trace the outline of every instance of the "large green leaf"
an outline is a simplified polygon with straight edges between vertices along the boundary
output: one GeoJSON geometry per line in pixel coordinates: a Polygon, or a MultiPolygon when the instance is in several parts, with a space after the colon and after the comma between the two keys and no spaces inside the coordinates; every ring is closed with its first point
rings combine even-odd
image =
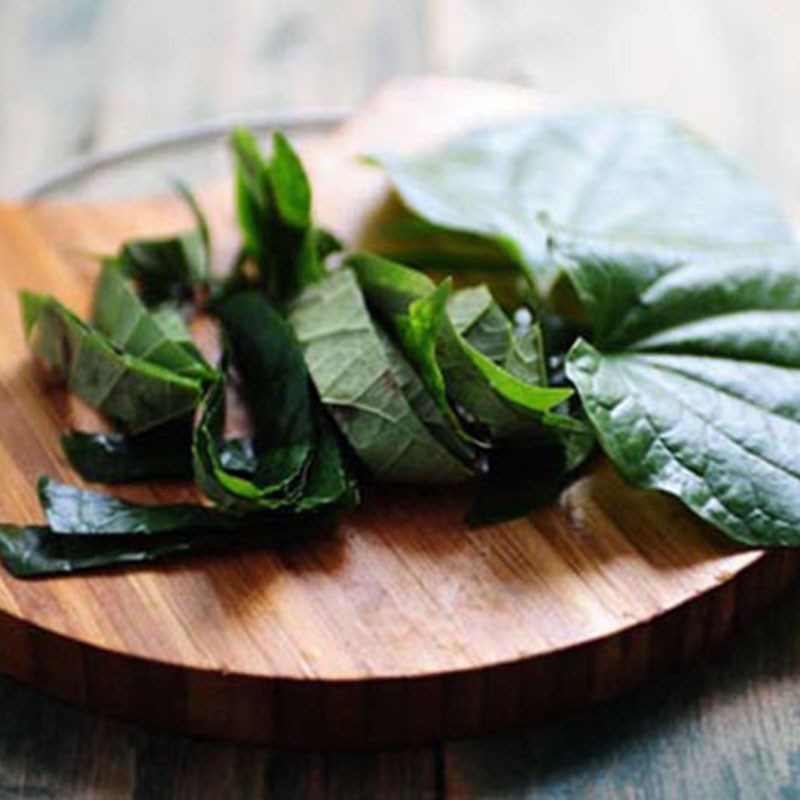
{"type": "Polygon", "coordinates": [[[376,478],[388,481],[409,481],[449,483],[465,480],[472,475],[472,470],[440,443],[419,418],[412,405],[419,392],[413,371],[398,372],[396,362],[402,358],[388,339],[379,335],[369,315],[355,277],[349,269],[341,269],[306,289],[292,306],[289,319],[303,348],[307,365],[320,397],[359,458],[376,478]]]}
{"type": "Polygon", "coordinates": [[[205,361],[193,343],[179,314],[174,309],[166,307],[152,313],[141,300],[117,262],[110,260],[103,264],[95,292],[93,319],[95,327],[124,351],[183,376],[200,380],[210,380],[214,378],[215,372],[205,361]]]}
{"type": "Polygon", "coordinates": [[[121,351],[102,334],[88,325],[51,297],[22,292],[20,297],[25,333],[33,352],[61,373],[71,391],[83,398],[88,404],[119,424],[130,433],[139,433],[191,413],[200,400],[201,390],[199,381],[185,377],[145,360],[121,351]]]}
{"type": "Polygon", "coordinates": [[[752,545],[791,545],[800,543],[800,256],[795,250],[768,250],[704,255],[649,248],[631,248],[559,234],[555,242],[555,252],[582,299],[593,327],[593,344],[579,339],[568,356],[568,375],[575,384],[606,453],[631,482],[674,494],[695,512],[733,538],[752,545]]]}
{"type": "Polygon", "coordinates": [[[751,177],[731,161],[679,125],[651,113],[609,109],[555,112],[469,134],[422,154],[409,157],[378,157],[406,205],[421,218],[448,229],[490,237],[536,277],[545,291],[554,275],[546,251],[546,232],[538,220],[544,212],[558,224],[590,233],[628,240],[684,247],[717,249],[790,242],[790,229],[772,200],[751,177]]]}

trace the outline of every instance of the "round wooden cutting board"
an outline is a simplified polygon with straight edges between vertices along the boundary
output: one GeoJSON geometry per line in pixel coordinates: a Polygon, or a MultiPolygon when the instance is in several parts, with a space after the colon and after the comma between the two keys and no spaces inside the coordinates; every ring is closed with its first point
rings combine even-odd
{"type": "MultiPolygon", "coordinates": [[[[600,458],[564,493],[557,505],[509,523],[468,531],[461,522],[469,499],[463,492],[429,487],[368,490],[362,507],[326,535],[292,548],[231,553],[181,560],[160,568],[40,581],[18,581],[0,571],[0,669],[63,699],[122,717],[200,734],[304,746],[355,746],[418,742],[516,725],[543,714],[610,697],[717,642],[785,585],[796,567],[796,557],[737,549],[667,496],[633,490],[600,458]]],[[[0,205],[0,314],[5,321],[0,356],[0,517],[20,523],[40,520],[34,485],[41,472],[75,481],[58,448],[59,432],[84,421],[84,411],[58,388],[44,385],[23,344],[15,294],[21,288],[51,292],[81,312],[88,306],[95,268],[81,253],[107,251],[127,236],[172,231],[187,221],[171,200],[156,199],[115,205],[0,205]]],[[[353,241],[386,190],[379,175],[353,162],[353,154],[378,147],[411,147],[504,115],[529,113],[535,100],[525,91],[503,87],[431,80],[397,83],[336,135],[307,149],[320,219],[353,241]]],[[[207,192],[220,252],[231,251],[234,233],[227,190],[207,192]]],[[[157,486],[120,492],[144,501],[191,500],[193,488],[157,486]]]]}

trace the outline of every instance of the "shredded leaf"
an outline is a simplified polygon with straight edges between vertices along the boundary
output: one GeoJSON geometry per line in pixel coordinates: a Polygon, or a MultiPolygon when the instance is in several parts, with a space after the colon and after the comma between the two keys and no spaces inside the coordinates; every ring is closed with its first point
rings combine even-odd
{"type": "Polygon", "coordinates": [[[200,401],[201,387],[199,382],[122,351],[102,334],[82,321],[53,298],[22,291],[20,298],[25,333],[33,352],[61,374],[70,390],[132,434],[140,433],[191,413],[200,401]]]}

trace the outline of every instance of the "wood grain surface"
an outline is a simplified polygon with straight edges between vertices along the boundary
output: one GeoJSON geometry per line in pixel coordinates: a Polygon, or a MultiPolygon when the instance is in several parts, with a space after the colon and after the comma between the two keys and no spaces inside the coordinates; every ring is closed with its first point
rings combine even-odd
{"type": "MultiPolygon", "coordinates": [[[[599,458],[590,471],[565,492],[558,505],[514,522],[468,531],[461,523],[467,499],[460,492],[430,488],[369,490],[362,510],[345,518],[325,539],[280,552],[251,552],[193,559],[152,570],[25,583],[0,575],[0,664],[9,673],[65,699],[125,717],[210,735],[304,745],[354,746],[419,742],[516,725],[545,713],[607,698],[712,645],[783,587],[797,565],[789,555],[736,550],[668,497],[632,490],[599,458]]],[[[86,418],[78,405],[55,388],[44,393],[22,343],[14,296],[19,287],[52,292],[79,311],[87,307],[95,267],[81,253],[107,250],[124,237],[173,229],[184,221],[170,201],[160,199],[108,206],[5,206],[0,209],[0,313],[11,322],[0,357],[0,458],[5,484],[0,513],[15,522],[39,519],[33,484],[41,471],[71,478],[57,446],[58,432],[86,418]]],[[[353,153],[388,145],[419,145],[458,129],[506,114],[529,113],[537,101],[526,93],[485,84],[406,82],[385,93],[348,127],[309,153],[321,219],[354,240],[385,190],[380,177],[353,162],[353,153]]],[[[222,250],[230,244],[232,215],[225,194],[210,193],[222,250]]],[[[145,500],[189,499],[193,488],[141,487],[128,495],[145,500]]]]}

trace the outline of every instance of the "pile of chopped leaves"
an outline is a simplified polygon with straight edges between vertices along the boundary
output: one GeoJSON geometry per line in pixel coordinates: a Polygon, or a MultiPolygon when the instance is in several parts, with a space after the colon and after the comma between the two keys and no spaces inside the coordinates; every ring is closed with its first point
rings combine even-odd
{"type": "Polygon", "coordinates": [[[403,206],[371,236],[370,252],[347,253],[337,238],[313,223],[310,185],[298,155],[279,133],[268,161],[250,132],[238,131],[231,137],[241,249],[227,275],[213,271],[209,228],[193,195],[181,189],[197,220],[194,229],[172,238],[129,242],[101,264],[91,322],[81,320],[52,297],[22,293],[21,306],[26,337],[34,354],[60,374],[69,389],[111,423],[104,432],[72,431],[63,437],[64,454],[83,480],[108,484],[168,480],[193,481],[207,502],[148,506],[42,477],[38,488],[46,525],[0,527],[0,553],[7,568],[18,576],[37,576],[153,561],[173,554],[304,536],[328,525],[338,511],[358,505],[360,481],[475,485],[467,522],[475,526],[515,518],[553,500],[597,444],[633,484],[671,493],[729,537],[756,546],[800,544],[800,256],[784,218],[756,182],[739,167],[677,125],[654,115],[620,111],[570,111],[470,134],[422,156],[375,158],[392,180],[403,206]],[[200,320],[214,321],[220,344],[211,358],[189,333],[200,320]],[[247,426],[231,433],[232,395],[247,408],[247,426]]]}

